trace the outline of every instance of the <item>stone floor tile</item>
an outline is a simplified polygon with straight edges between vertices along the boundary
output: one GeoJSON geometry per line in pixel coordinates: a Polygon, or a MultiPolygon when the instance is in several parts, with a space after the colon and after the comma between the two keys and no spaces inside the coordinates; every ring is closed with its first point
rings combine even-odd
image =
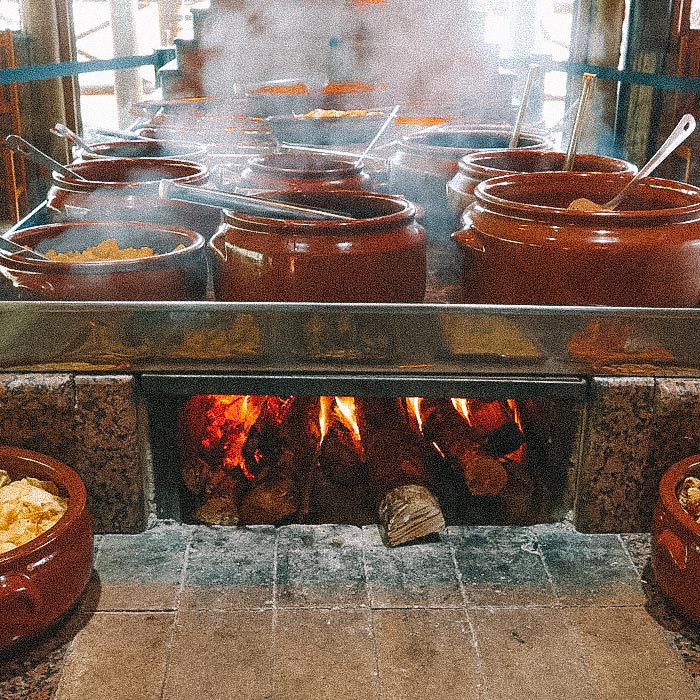
{"type": "Polygon", "coordinates": [[[568,627],[574,635],[581,655],[601,698],[613,698],[621,700],[697,700],[696,690],[684,670],[682,661],[669,645],[662,631],[643,608],[602,608],[568,609],[564,611],[568,627]]]}
{"type": "Polygon", "coordinates": [[[469,615],[474,625],[486,686],[485,697],[491,700],[607,700],[596,693],[584,664],[575,651],[574,639],[567,629],[560,608],[524,608],[514,609],[494,608],[469,610],[469,615]]]}
{"type": "Polygon", "coordinates": [[[428,696],[436,700],[483,700],[484,680],[479,659],[464,611],[444,609],[416,610],[382,610],[372,611],[377,648],[381,700],[423,700],[428,696]]]}
{"type": "Polygon", "coordinates": [[[378,681],[370,614],[371,610],[311,610],[287,609],[278,611],[274,630],[275,666],[274,670],[272,700],[378,700],[378,681]]]}
{"type": "Polygon", "coordinates": [[[453,549],[468,605],[554,605],[557,599],[540,554],[536,535],[530,529],[519,527],[452,527],[448,528],[446,540],[453,549]]]}
{"type": "Polygon", "coordinates": [[[651,553],[651,538],[649,533],[627,533],[619,535],[637,571],[641,576],[650,559],[651,553]]]}
{"type": "Polygon", "coordinates": [[[203,611],[182,612],[178,617],[164,693],[163,700],[230,700],[237,698],[244,700],[266,700],[270,698],[272,675],[272,611],[203,611]]]}
{"type": "Polygon", "coordinates": [[[357,527],[342,525],[290,525],[279,529],[278,538],[276,586],[277,590],[276,605],[283,607],[335,607],[339,606],[358,607],[369,604],[364,570],[362,530],[357,527]]]}
{"type": "Polygon", "coordinates": [[[219,527],[198,527],[194,530],[189,550],[184,585],[180,600],[181,609],[235,610],[268,607],[272,607],[276,530],[271,526],[256,526],[243,528],[219,527]]]}
{"type": "Polygon", "coordinates": [[[101,586],[99,610],[172,610],[176,608],[181,581],[186,546],[190,533],[188,527],[166,524],[161,524],[155,528],[136,535],[104,535],[95,564],[101,586]]]}
{"type": "Polygon", "coordinates": [[[374,608],[420,607],[431,608],[463,607],[463,598],[460,590],[450,549],[445,542],[407,545],[390,549],[383,543],[377,526],[367,526],[363,529],[370,605],[374,608]]]}
{"type": "Polygon", "coordinates": [[[77,635],[70,648],[54,700],[160,700],[165,674],[167,654],[174,621],[174,613],[101,613],[97,612],[77,635]]]}
{"type": "Polygon", "coordinates": [[[568,606],[642,605],[645,599],[638,573],[631,561],[618,536],[613,534],[582,534],[571,531],[549,529],[538,532],[539,546],[552,579],[553,585],[561,603],[568,606]]]}

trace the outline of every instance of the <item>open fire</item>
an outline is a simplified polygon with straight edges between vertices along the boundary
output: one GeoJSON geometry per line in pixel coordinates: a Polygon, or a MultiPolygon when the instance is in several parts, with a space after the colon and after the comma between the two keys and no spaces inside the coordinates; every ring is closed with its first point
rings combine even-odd
{"type": "Polygon", "coordinates": [[[195,521],[228,525],[299,522],[347,522],[361,524],[378,521],[388,543],[397,544],[442,530],[448,520],[462,517],[454,504],[461,501],[474,507],[491,507],[501,522],[522,523],[537,517],[538,486],[528,453],[528,428],[535,405],[527,401],[454,398],[360,398],[337,396],[290,396],[198,394],[188,398],[179,412],[183,483],[193,502],[192,517],[195,521]]]}

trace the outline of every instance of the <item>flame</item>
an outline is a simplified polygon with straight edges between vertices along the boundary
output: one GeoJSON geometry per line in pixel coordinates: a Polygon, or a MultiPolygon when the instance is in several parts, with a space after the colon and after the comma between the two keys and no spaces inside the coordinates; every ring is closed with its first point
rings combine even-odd
{"type": "Polygon", "coordinates": [[[319,447],[321,446],[328,432],[333,401],[333,397],[329,396],[319,396],[319,420],[320,436],[319,447]]]}
{"type": "Polygon", "coordinates": [[[240,468],[248,480],[254,479],[254,475],[247,468],[243,454],[243,449],[250,430],[257,420],[265,406],[268,396],[234,395],[211,395],[213,403],[206,413],[207,425],[201,441],[202,446],[206,449],[222,448],[224,453],[222,466],[229,469],[240,468]]]}
{"type": "Polygon", "coordinates": [[[357,419],[357,409],[354,397],[345,397],[335,396],[335,401],[334,412],[339,418],[341,423],[345,425],[351,432],[354,443],[358,446],[361,444],[360,428],[357,419]]]}
{"type": "Polygon", "coordinates": [[[469,404],[469,400],[464,398],[451,398],[451,402],[453,406],[457,411],[465,420],[467,424],[471,425],[470,409],[469,404]]]}
{"type": "Polygon", "coordinates": [[[423,421],[421,411],[421,407],[424,399],[420,397],[406,397],[405,401],[410,422],[413,424],[412,427],[416,428],[419,432],[423,433],[423,421]]]}
{"type": "Polygon", "coordinates": [[[515,399],[507,399],[507,404],[511,411],[514,421],[520,430],[520,431],[524,433],[522,419],[520,410],[515,399]]]}

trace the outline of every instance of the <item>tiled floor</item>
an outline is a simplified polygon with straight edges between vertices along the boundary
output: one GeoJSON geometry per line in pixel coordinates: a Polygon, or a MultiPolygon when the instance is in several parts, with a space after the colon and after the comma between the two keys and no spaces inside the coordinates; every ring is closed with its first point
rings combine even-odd
{"type": "Polygon", "coordinates": [[[375,527],[319,526],[260,527],[243,529],[209,528],[161,523],[142,535],[106,535],[96,539],[95,576],[78,609],[43,642],[0,663],[1,700],[288,700],[411,700],[415,698],[438,700],[569,700],[685,700],[700,697],[700,630],[680,621],[661,599],[650,570],[648,535],[581,535],[563,525],[527,528],[461,527],[448,529],[440,541],[394,549],[384,548],[375,527]]]}

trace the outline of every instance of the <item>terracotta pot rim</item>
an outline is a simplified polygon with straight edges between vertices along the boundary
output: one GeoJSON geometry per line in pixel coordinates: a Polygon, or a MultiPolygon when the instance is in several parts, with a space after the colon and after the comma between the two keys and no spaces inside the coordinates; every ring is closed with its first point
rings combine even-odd
{"type": "Polygon", "coordinates": [[[354,235],[362,235],[364,231],[356,231],[352,229],[360,228],[373,231],[378,228],[390,228],[406,222],[416,217],[416,206],[403,196],[362,190],[330,190],[323,192],[310,192],[306,193],[276,190],[259,193],[262,198],[278,195],[308,194],[339,195],[348,199],[377,199],[383,201],[391,200],[401,207],[396,211],[388,214],[352,220],[329,220],[325,221],[297,219],[280,219],[236,212],[230,209],[223,209],[223,222],[234,225],[238,223],[260,226],[261,230],[255,229],[260,233],[282,233],[291,235],[295,233],[307,235],[346,235],[350,232],[354,235]],[[265,231],[262,227],[273,227],[279,230],[265,231]]]}
{"type": "Polygon", "coordinates": [[[54,232],[59,233],[63,230],[86,227],[93,228],[103,228],[108,231],[116,227],[125,228],[125,227],[179,234],[188,238],[189,242],[184,248],[146,257],[114,260],[103,260],[87,262],[71,262],[54,260],[26,259],[9,255],[0,254],[0,260],[11,261],[16,268],[31,269],[44,273],[99,274],[107,274],[156,267],[203,249],[206,243],[205,237],[193,230],[175,226],[154,224],[137,221],[79,221],[48,224],[16,230],[9,235],[4,235],[10,240],[20,239],[25,235],[47,232],[49,234],[54,232]]]}
{"type": "MultiPolygon", "coordinates": [[[[641,226],[654,226],[658,218],[666,221],[684,221],[694,214],[700,215],[700,188],[673,180],[649,176],[637,185],[638,190],[643,188],[679,191],[684,191],[695,196],[696,200],[690,204],[669,208],[642,210],[585,211],[534,204],[503,198],[492,192],[506,184],[516,186],[533,182],[532,178],[536,177],[542,180],[551,180],[551,184],[543,182],[541,186],[544,191],[554,186],[557,180],[580,180],[582,183],[591,178],[617,180],[621,183],[632,177],[632,173],[566,172],[550,171],[539,173],[514,173],[485,180],[477,184],[474,190],[474,196],[477,206],[486,205],[492,213],[513,217],[526,217],[530,219],[544,217],[550,222],[581,223],[587,226],[594,225],[602,227],[606,225],[618,227],[626,225],[641,226]]],[[[582,196],[588,190],[582,186],[580,191],[582,196]]]]}
{"type": "MultiPolygon", "coordinates": [[[[510,130],[491,128],[459,128],[455,126],[451,128],[438,128],[429,132],[410,134],[402,138],[399,143],[398,150],[404,147],[407,151],[421,154],[426,153],[440,154],[453,153],[475,150],[481,152],[496,150],[488,147],[483,148],[464,146],[441,146],[422,143],[424,139],[429,139],[437,135],[461,135],[509,138],[511,134],[510,130]]],[[[514,150],[536,150],[540,144],[544,147],[551,143],[546,134],[527,131],[522,131],[520,140],[530,142],[514,150]]]]}
{"type": "MultiPolygon", "coordinates": [[[[320,177],[326,177],[330,178],[342,176],[346,177],[358,174],[363,170],[350,160],[344,160],[340,158],[326,158],[326,164],[333,167],[313,167],[305,168],[269,164],[265,161],[271,158],[283,158],[289,155],[272,153],[252,157],[248,162],[248,166],[253,170],[265,175],[311,179],[316,179],[320,177]]],[[[322,155],[318,160],[322,166],[324,159],[322,155]]],[[[313,154],[308,160],[313,164],[313,154]]]]}
{"type": "Polygon", "coordinates": [[[678,499],[678,490],[686,476],[700,476],[700,455],[693,455],[673,464],[662,476],[659,487],[660,499],[666,511],[697,537],[700,537],[700,526],[689,513],[682,508],[678,499]]]}
{"type": "Polygon", "coordinates": [[[13,568],[25,557],[35,555],[37,551],[51,544],[70,530],[83,515],[87,507],[87,491],[84,483],[76,471],[64,463],[48,455],[31,450],[10,446],[0,446],[0,463],[6,458],[18,458],[39,464],[44,467],[49,467],[52,474],[48,478],[68,491],[68,507],[63,516],[50,528],[39,536],[16,548],[0,555],[0,574],[13,568]]]}
{"type": "Polygon", "coordinates": [[[81,170],[88,171],[99,163],[125,163],[134,165],[135,169],[144,168],[150,165],[154,168],[162,168],[167,165],[182,170],[183,174],[170,177],[166,174],[157,179],[128,182],[123,181],[93,180],[88,179],[84,181],[74,178],[69,178],[55,171],[52,173],[53,183],[63,189],[71,189],[75,191],[93,191],[100,188],[132,188],[148,186],[153,187],[157,186],[162,179],[171,180],[180,184],[185,184],[205,179],[209,174],[208,166],[199,163],[183,159],[173,158],[106,157],[104,158],[92,158],[79,163],[71,164],[70,168],[75,170],[77,174],[82,175],[81,170]]]}
{"type": "Polygon", "coordinates": [[[177,160],[186,161],[185,156],[201,156],[206,155],[207,151],[206,145],[194,141],[169,139],[154,139],[149,141],[117,140],[90,144],[91,148],[96,150],[95,155],[81,150],[82,158],[91,160],[102,159],[108,159],[123,158],[123,156],[113,156],[108,153],[110,149],[132,146],[137,146],[141,143],[153,147],[161,146],[165,148],[181,149],[181,153],[163,156],[130,156],[130,158],[161,160],[177,160]],[[107,151],[106,153],[99,153],[100,150],[107,151]]]}
{"type": "MultiPolygon", "coordinates": [[[[558,151],[527,148],[505,149],[490,149],[467,154],[460,158],[458,165],[459,173],[468,176],[475,175],[481,179],[519,173],[531,173],[552,172],[557,170],[514,170],[485,164],[484,161],[510,157],[524,159],[530,156],[560,160],[563,164],[566,154],[558,151]]],[[[634,173],[638,170],[635,165],[619,158],[594,154],[577,154],[576,159],[580,164],[581,161],[619,163],[622,167],[618,170],[577,170],[573,172],[602,172],[611,174],[628,172],[634,173]]]]}

